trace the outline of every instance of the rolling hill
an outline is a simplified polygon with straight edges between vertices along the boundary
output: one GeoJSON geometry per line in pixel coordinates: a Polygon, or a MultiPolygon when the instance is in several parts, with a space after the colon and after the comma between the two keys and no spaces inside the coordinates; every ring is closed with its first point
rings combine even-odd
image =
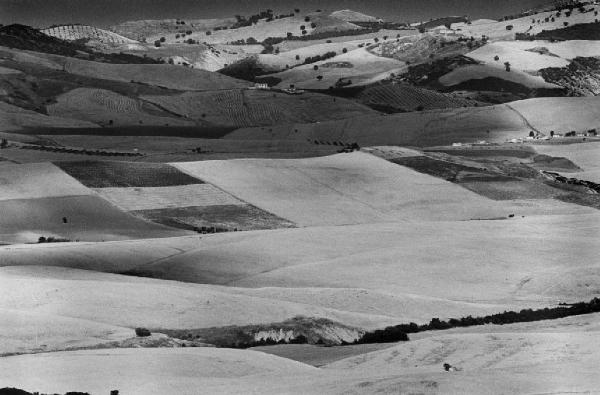
{"type": "Polygon", "coordinates": [[[88,40],[105,44],[117,45],[126,44],[134,44],[138,43],[137,41],[124,37],[112,32],[91,26],[83,25],[64,25],[60,26],[56,26],[41,30],[41,32],[49,36],[58,38],[62,40],[70,41],[81,40],[88,40]]]}

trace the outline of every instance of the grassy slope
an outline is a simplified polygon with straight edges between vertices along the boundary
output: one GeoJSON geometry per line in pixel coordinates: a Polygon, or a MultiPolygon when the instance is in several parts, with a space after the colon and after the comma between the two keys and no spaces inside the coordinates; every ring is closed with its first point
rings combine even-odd
{"type": "Polygon", "coordinates": [[[525,137],[533,127],[545,133],[551,130],[587,130],[597,126],[598,98],[541,98],[514,102],[509,105],[498,105],[479,108],[438,110],[383,116],[363,117],[312,124],[273,127],[271,132],[260,128],[241,129],[227,135],[228,139],[314,139],[329,141],[357,142],[361,145],[403,145],[424,146],[449,145],[455,142],[476,142],[482,140],[490,142],[503,142],[507,139],[525,137]]]}

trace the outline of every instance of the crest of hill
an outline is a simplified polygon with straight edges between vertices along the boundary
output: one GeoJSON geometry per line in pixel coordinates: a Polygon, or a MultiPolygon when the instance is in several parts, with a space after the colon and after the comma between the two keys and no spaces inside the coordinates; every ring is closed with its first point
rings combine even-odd
{"type": "Polygon", "coordinates": [[[231,26],[236,22],[236,18],[227,18],[223,19],[202,19],[184,20],[172,19],[150,20],[143,20],[127,21],[114,26],[110,27],[110,31],[131,39],[140,40],[149,37],[161,34],[180,33],[190,30],[195,31],[202,31],[211,30],[218,27],[227,26],[231,26]]]}
{"type": "Polygon", "coordinates": [[[109,31],[86,25],[63,25],[59,26],[54,26],[40,31],[49,36],[61,39],[67,41],[84,40],[88,39],[94,41],[106,44],[113,44],[117,45],[122,44],[134,44],[138,42],[136,41],[109,31]]]}
{"type": "Polygon", "coordinates": [[[49,36],[36,29],[24,25],[14,24],[8,26],[0,27],[0,46],[22,50],[34,51],[36,52],[89,59],[93,59],[104,62],[115,63],[146,63],[155,64],[160,62],[151,58],[119,53],[120,54],[109,54],[99,53],[80,43],[75,41],[66,41],[59,38],[49,36]]]}
{"type": "Polygon", "coordinates": [[[330,14],[331,17],[342,20],[348,22],[377,22],[381,20],[378,18],[348,9],[344,10],[335,11],[330,14]]]}

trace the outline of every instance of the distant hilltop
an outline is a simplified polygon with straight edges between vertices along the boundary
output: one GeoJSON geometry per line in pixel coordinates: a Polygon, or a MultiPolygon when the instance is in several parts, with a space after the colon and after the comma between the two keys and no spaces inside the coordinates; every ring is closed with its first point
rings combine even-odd
{"type": "Polygon", "coordinates": [[[377,22],[382,21],[382,19],[367,15],[362,13],[347,9],[343,10],[336,11],[331,13],[330,16],[337,19],[349,22],[377,22]]]}

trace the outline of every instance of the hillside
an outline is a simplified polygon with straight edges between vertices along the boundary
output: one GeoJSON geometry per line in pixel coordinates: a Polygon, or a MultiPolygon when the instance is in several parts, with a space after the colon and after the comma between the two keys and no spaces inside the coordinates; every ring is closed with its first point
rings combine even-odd
{"type": "Polygon", "coordinates": [[[331,12],[330,16],[334,18],[349,22],[378,22],[379,20],[378,18],[371,16],[358,12],[347,9],[342,10],[331,12]]]}
{"type": "Polygon", "coordinates": [[[501,143],[514,138],[523,138],[534,128],[546,134],[553,130],[557,131],[576,130],[582,131],[597,127],[598,111],[597,98],[540,98],[520,101],[505,105],[499,105],[484,107],[425,111],[421,112],[355,118],[338,121],[323,122],[319,124],[308,124],[288,126],[274,126],[270,132],[260,128],[241,129],[227,135],[226,139],[287,139],[354,142],[360,145],[393,145],[424,146],[447,145],[457,142],[476,142],[482,140],[501,143]]]}
{"type": "Polygon", "coordinates": [[[188,119],[203,121],[218,125],[239,127],[316,122],[357,116],[372,115],[375,111],[346,99],[336,98],[314,93],[307,93],[299,96],[289,95],[278,92],[269,92],[257,90],[231,90],[215,92],[195,93],[187,93],[175,96],[144,96],[143,99],[148,101],[188,119]]]}
{"type": "Polygon", "coordinates": [[[357,97],[362,103],[379,110],[390,113],[401,112],[408,112],[418,110],[427,110],[447,108],[453,108],[483,106],[487,104],[472,100],[466,99],[450,94],[441,93],[431,90],[419,88],[408,84],[401,84],[394,83],[390,84],[385,84],[375,85],[365,88],[357,97]]]}
{"type": "Polygon", "coordinates": [[[135,44],[137,41],[124,37],[112,32],[91,26],[83,25],[63,25],[61,26],[56,26],[41,30],[41,32],[49,36],[68,41],[85,40],[90,40],[94,42],[98,42],[104,44],[118,45],[125,44],[135,44]]]}

